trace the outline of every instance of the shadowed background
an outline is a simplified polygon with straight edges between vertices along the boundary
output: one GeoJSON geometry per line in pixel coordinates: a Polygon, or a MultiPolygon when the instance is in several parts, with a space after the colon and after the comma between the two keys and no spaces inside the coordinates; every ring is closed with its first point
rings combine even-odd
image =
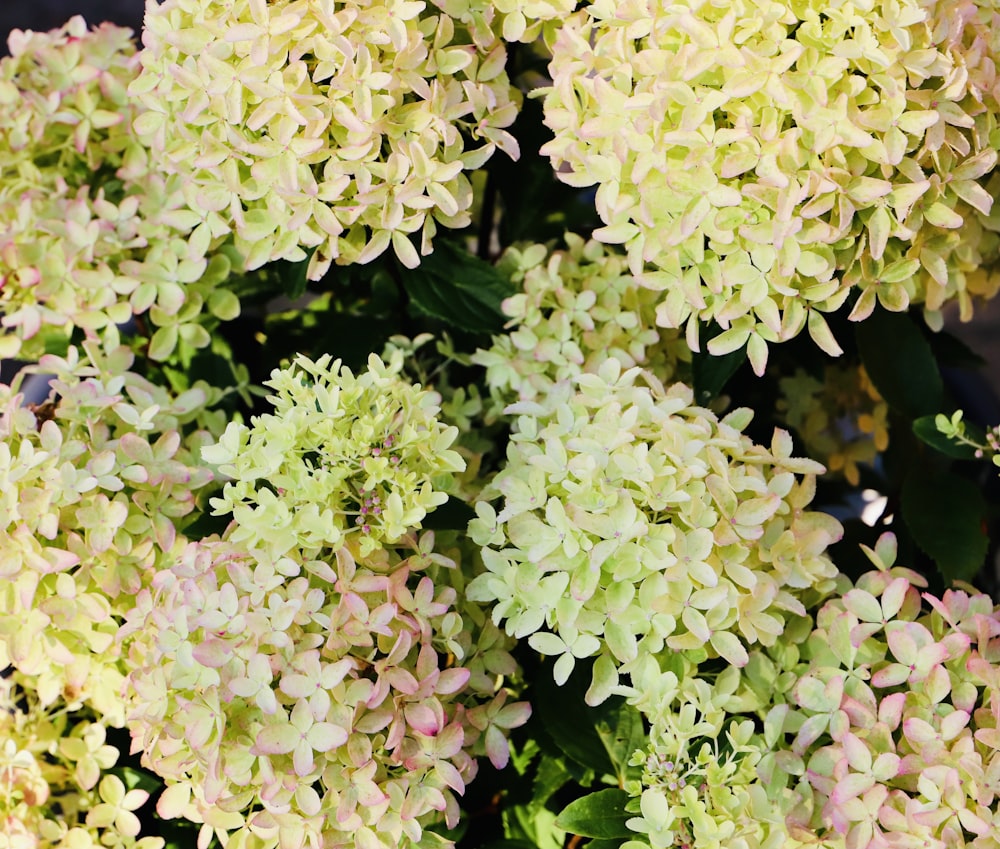
{"type": "Polygon", "coordinates": [[[128,26],[138,32],[141,26],[144,0],[0,0],[0,34],[2,38],[2,51],[6,54],[6,36],[9,31],[16,28],[21,29],[46,30],[58,27],[75,14],[82,14],[90,25],[95,25],[103,21],[110,21],[123,26],[128,26]]]}

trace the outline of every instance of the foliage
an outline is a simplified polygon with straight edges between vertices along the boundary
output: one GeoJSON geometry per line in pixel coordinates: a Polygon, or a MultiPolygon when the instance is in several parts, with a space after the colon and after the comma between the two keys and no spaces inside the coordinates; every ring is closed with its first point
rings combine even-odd
{"type": "Polygon", "coordinates": [[[998,423],[961,381],[974,358],[941,324],[996,291],[1000,10],[992,0],[813,3],[520,0],[148,0],[141,49],[126,30],[74,20],[52,33],[12,33],[0,80],[0,354],[33,359],[0,394],[0,839],[2,849],[725,849],[991,849],[1000,830],[1000,607],[968,582],[986,579],[1000,512],[998,423]]]}

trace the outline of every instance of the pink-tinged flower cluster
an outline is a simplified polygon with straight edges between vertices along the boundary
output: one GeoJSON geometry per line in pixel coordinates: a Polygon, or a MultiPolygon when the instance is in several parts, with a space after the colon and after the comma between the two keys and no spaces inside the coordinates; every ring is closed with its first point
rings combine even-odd
{"type": "Polygon", "coordinates": [[[820,464],[792,457],[791,436],[776,429],[770,448],[754,444],[742,431],[750,421],[750,410],[736,410],[720,421],[712,412],[694,405],[691,389],[680,383],[666,389],[639,367],[623,371],[618,360],[608,359],[593,373],[557,385],[543,399],[511,405],[507,411],[516,416],[505,466],[484,492],[468,532],[481,549],[487,570],[469,585],[469,598],[493,604],[493,620],[543,654],[557,657],[554,670],[560,684],[569,676],[577,658],[597,657],[588,702],[602,702],[642,658],[673,649],[694,658],[721,657],[738,667],[747,663],[747,644],[772,645],[782,634],[786,617],[800,614],[831,589],[836,570],[824,550],[842,534],[840,524],[829,515],[808,510],[820,464]]]}
{"type": "Polygon", "coordinates": [[[566,249],[549,251],[543,244],[507,249],[498,265],[522,291],[503,301],[503,311],[509,318],[509,333],[494,338],[491,349],[477,352],[472,361],[487,368],[486,379],[497,410],[514,401],[530,401],[549,392],[555,384],[583,373],[593,373],[609,357],[618,360],[626,369],[640,364],[666,383],[680,378],[685,361],[690,362],[690,350],[677,331],[657,328],[654,320],[658,294],[638,285],[628,269],[625,258],[597,242],[566,233],[566,249]]]}
{"type": "Polygon", "coordinates": [[[770,714],[771,723],[788,735],[788,750],[772,755],[762,776],[772,787],[782,788],[791,779],[801,800],[787,819],[792,832],[839,835],[850,849],[993,847],[1000,829],[1000,610],[989,597],[969,589],[948,589],[940,599],[919,589],[927,584],[917,573],[895,566],[895,539],[887,533],[869,555],[878,568],[818,611],[815,631],[795,648],[794,673],[780,698],[774,691],[766,697],[779,705],[770,714]]]}
{"type": "Polygon", "coordinates": [[[141,109],[126,93],[139,68],[131,31],[106,24],[90,32],[78,16],[58,30],[45,33],[13,31],[9,41],[11,55],[0,60],[0,206],[0,321],[8,333],[0,338],[0,355],[35,357],[46,348],[46,336],[67,337],[75,327],[90,335],[143,315],[142,334],[151,337],[150,357],[165,360],[179,344],[189,350],[209,344],[209,335],[198,319],[206,308],[219,319],[230,319],[240,312],[237,298],[219,285],[228,277],[231,261],[223,255],[207,256],[227,231],[216,216],[185,208],[183,181],[163,175],[131,128],[141,109]]]}
{"type": "Polygon", "coordinates": [[[804,330],[830,355],[840,352],[823,315],[853,300],[852,319],[864,319],[878,303],[893,311],[921,304],[935,324],[946,301],[958,301],[964,318],[971,316],[973,294],[994,294],[1000,281],[988,268],[999,252],[993,211],[998,114],[996,63],[1000,51],[1000,12],[994,2],[909,0],[895,2],[819,4],[789,0],[736,0],[727,4],[690,0],[595,0],[549,33],[551,86],[545,91],[546,122],[556,137],[542,148],[570,185],[597,185],[596,206],[604,224],[594,238],[627,246],[631,269],[661,295],[657,321],[673,329],[714,320],[726,330],[707,344],[713,354],[736,350],[746,343],[756,372],[763,373],[769,344],[789,339],[804,330]]]}
{"type": "Polygon", "coordinates": [[[498,147],[516,158],[517,143],[505,129],[516,118],[519,94],[507,79],[505,46],[497,37],[474,43],[463,24],[414,0],[236,0],[222,4],[213,0],[147,1],[141,73],[129,90],[147,111],[134,123],[138,134],[157,150],[162,167],[185,178],[189,208],[231,228],[250,269],[276,259],[301,260],[314,248],[308,275],[314,280],[332,264],[371,261],[392,245],[399,260],[413,268],[430,249],[438,225],[461,228],[471,223],[472,187],[464,172],[481,167],[498,147]],[[419,234],[419,253],[409,237],[419,234]]]}
{"type": "Polygon", "coordinates": [[[204,822],[202,847],[214,830],[239,845],[298,847],[401,847],[422,845],[425,826],[441,820],[456,825],[457,799],[478,769],[474,756],[485,752],[498,767],[507,761],[506,730],[526,721],[527,704],[506,704],[507,692],[497,687],[498,675],[515,671],[502,637],[489,625],[470,638],[472,625],[456,608],[456,592],[448,583],[458,565],[433,552],[433,533],[361,556],[356,537],[320,557],[288,556],[276,559],[222,540],[190,544],[170,570],[161,572],[141,595],[124,631],[133,632],[129,685],[135,693],[129,720],[134,742],[149,766],[169,781],[158,812],[204,822]]]}
{"type": "Polygon", "coordinates": [[[198,449],[214,435],[198,427],[199,420],[213,426],[205,407],[213,398],[206,386],[197,386],[176,397],[130,370],[133,358],[129,349],[114,346],[112,337],[107,351],[96,343],[85,343],[86,360],[73,347],[65,359],[44,355],[38,369],[54,376],[49,398],[42,405],[25,407],[16,387],[0,386],[0,671],[8,668],[14,682],[36,691],[43,708],[63,699],[72,711],[88,705],[109,725],[124,724],[122,661],[114,641],[122,616],[137,591],[170,556],[179,539],[178,526],[196,508],[199,492],[212,478],[198,457],[198,449]]]}

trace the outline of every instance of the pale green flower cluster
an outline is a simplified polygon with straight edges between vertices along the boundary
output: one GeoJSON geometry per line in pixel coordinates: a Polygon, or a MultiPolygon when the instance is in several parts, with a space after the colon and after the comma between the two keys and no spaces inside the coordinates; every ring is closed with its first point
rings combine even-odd
{"type": "Polygon", "coordinates": [[[650,375],[609,358],[595,374],[583,374],[554,388],[543,400],[513,404],[507,411],[517,416],[505,466],[484,493],[468,532],[482,548],[487,571],[469,584],[470,599],[494,603],[493,619],[543,654],[557,657],[554,674],[561,684],[579,658],[597,656],[588,702],[602,702],[641,658],[667,650],[686,652],[690,658],[721,657],[739,667],[747,662],[747,644],[772,645],[781,634],[787,614],[801,614],[831,587],[836,570],[823,551],[842,534],[840,524],[825,514],[807,510],[820,464],[791,457],[791,437],[776,430],[770,449],[756,445],[741,432],[751,419],[749,410],[736,410],[720,421],[711,411],[694,406],[691,389],[679,383],[666,390],[650,375]],[[497,511],[488,498],[503,499],[497,511]]]}
{"type": "Polygon", "coordinates": [[[889,407],[872,383],[863,366],[832,363],[824,368],[821,381],[802,369],[779,379],[780,396],[776,404],[778,420],[790,427],[799,436],[808,455],[824,463],[829,474],[839,474],[856,487],[860,481],[859,464],[871,465],[879,454],[887,449],[889,441],[888,419],[889,407]]]}
{"type": "Polygon", "coordinates": [[[131,640],[129,685],[134,692],[129,728],[148,765],[169,782],[157,811],[202,822],[205,837],[215,831],[228,846],[292,849],[303,846],[389,848],[424,845],[426,826],[442,821],[454,828],[458,815],[457,798],[477,772],[476,755],[487,754],[498,768],[508,761],[506,729],[522,724],[530,713],[526,703],[508,704],[498,676],[515,671],[507,640],[491,625],[475,629],[456,608],[456,591],[448,583],[460,567],[434,551],[434,534],[404,537],[397,548],[380,548],[363,556],[356,536],[317,556],[298,550],[278,559],[230,540],[190,544],[170,571],[161,572],[141,595],[125,629],[131,640]]]}
{"type": "Polygon", "coordinates": [[[550,37],[552,86],[545,90],[545,120],[556,136],[543,147],[564,181],[581,187],[597,184],[596,207],[605,225],[594,233],[598,240],[626,245],[632,271],[660,295],[658,323],[676,328],[714,320],[725,330],[707,344],[718,355],[746,344],[756,372],[764,371],[768,344],[791,338],[806,328],[820,347],[834,356],[840,351],[823,316],[854,298],[852,319],[864,319],[878,302],[892,311],[921,303],[935,323],[945,302],[957,299],[966,318],[971,312],[970,294],[996,292],[996,276],[980,268],[998,257],[997,222],[991,213],[996,184],[987,180],[996,166],[998,13],[995,3],[895,0],[891,3],[742,0],[725,4],[700,0],[597,0],[563,21],[550,37]]]}
{"type": "Polygon", "coordinates": [[[313,250],[308,277],[318,280],[332,263],[370,262],[391,245],[400,261],[412,268],[430,251],[437,225],[462,228],[471,222],[472,189],[464,171],[481,167],[498,147],[516,158],[518,144],[505,129],[517,117],[519,92],[511,88],[505,71],[506,51],[500,40],[471,44],[468,32],[449,15],[425,13],[425,3],[412,0],[236,0],[222,4],[213,0],[147,0],[141,73],[129,90],[147,111],[134,123],[138,134],[156,150],[162,166],[185,179],[189,209],[231,229],[250,269],[275,259],[302,260],[313,250]],[[419,253],[409,237],[419,232],[419,253]]]}
{"type": "Polygon", "coordinates": [[[487,368],[486,378],[497,412],[513,401],[530,401],[551,391],[553,385],[582,373],[595,373],[602,362],[613,357],[626,368],[641,365],[665,382],[676,380],[684,362],[690,362],[690,350],[677,331],[656,328],[655,314],[658,294],[636,284],[623,256],[609,250],[599,242],[566,233],[566,249],[550,251],[541,244],[507,250],[498,265],[522,291],[504,301],[502,310],[511,318],[509,333],[494,338],[491,349],[477,352],[472,361],[487,368]]]}
{"type": "Polygon", "coordinates": [[[769,789],[758,773],[764,754],[774,746],[774,735],[766,725],[762,735],[751,718],[731,713],[742,671],[731,666],[716,676],[682,662],[679,674],[662,670],[655,658],[645,657],[633,673],[630,701],[650,724],[649,745],[633,755],[630,764],[642,767],[642,779],[633,786],[635,816],[627,824],[640,837],[624,844],[625,849],[673,849],[677,847],[698,847],[702,849],[791,849],[800,845],[789,833],[782,808],[769,794],[769,789]]]}
{"type": "Polygon", "coordinates": [[[483,0],[432,0],[435,6],[467,26],[476,44],[488,48],[497,35],[510,42],[532,42],[539,37],[546,22],[561,20],[576,9],[576,0],[496,0],[490,3],[483,0]]]}
{"type": "Polygon", "coordinates": [[[176,397],[132,371],[132,351],[117,344],[117,332],[111,328],[106,349],[94,341],[84,344],[85,358],[73,347],[65,359],[45,354],[37,369],[54,376],[48,401],[38,406],[24,406],[16,387],[0,386],[0,670],[9,668],[12,680],[37,692],[42,708],[63,699],[72,710],[89,705],[108,725],[124,725],[123,670],[115,639],[122,614],[132,605],[132,597],[171,556],[179,542],[178,525],[197,508],[199,493],[213,478],[198,458],[198,450],[218,433],[220,423],[206,410],[217,394],[201,384],[176,397]],[[199,420],[213,431],[199,428],[199,420]]]}
{"type": "Polygon", "coordinates": [[[464,470],[464,460],[450,448],[459,431],[438,422],[438,396],[399,377],[403,356],[400,352],[387,364],[372,354],[366,371],[357,376],[326,354],[314,362],[300,354],[289,369],[276,369],[265,384],[277,393],[269,398],[276,412],[255,417],[250,427],[232,421],[216,445],[204,448],[203,457],[232,479],[211,503],[216,516],[232,513],[235,526],[229,539],[278,559],[293,550],[313,551],[342,544],[347,536],[361,536],[360,551],[365,556],[384,543],[395,543],[409,530],[418,528],[426,513],[445,502],[450,474],[464,470]]]}
{"type": "Polygon", "coordinates": [[[76,17],[59,30],[43,33],[14,31],[9,40],[11,55],[0,60],[0,168],[5,176],[0,191],[0,321],[9,332],[0,339],[0,357],[35,357],[44,350],[47,332],[66,337],[76,327],[91,335],[142,314],[153,326],[140,328],[153,339],[149,354],[156,359],[168,358],[180,340],[192,348],[208,345],[208,332],[197,320],[206,306],[219,318],[230,319],[240,312],[236,296],[218,286],[228,276],[230,261],[220,254],[210,261],[206,255],[225,231],[216,221],[185,209],[181,179],[163,177],[132,130],[132,121],[141,110],[126,92],[138,69],[131,30],[105,25],[89,33],[82,18],[76,17]]]}
{"type": "Polygon", "coordinates": [[[105,771],[116,765],[120,752],[106,742],[106,725],[80,713],[67,712],[65,701],[43,707],[35,691],[18,686],[8,677],[0,678],[0,846],[4,849],[162,849],[164,839],[148,836],[137,840],[141,824],[133,812],[148,800],[148,792],[136,789],[127,791],[118,777],[105,771]]]}

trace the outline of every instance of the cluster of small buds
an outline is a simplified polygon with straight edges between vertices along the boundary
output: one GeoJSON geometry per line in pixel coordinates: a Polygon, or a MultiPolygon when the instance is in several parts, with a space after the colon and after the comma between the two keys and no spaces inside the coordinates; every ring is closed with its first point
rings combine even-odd
{"type": "Polygon", "coordinates": [[[420,846],[427,826],[443,820],[453,828],[458,816],[457,798],[477,772],[475,756],[486,754],[498,768],[508,761],[506,730],[524,723],[530,711],[525,703],[507,704],[508,692],[498,686],[498,671],[516,668],[495,629],[484,629],[479,641],[457,608],[450,576],[461,571],[456,563],[435,552],[431,533],[362,555],[358,538],[349,538],[320,558],[299,550],[278,558],[225,541],[191,542],[171,569],[156,576],[151,589],[142,591],[122,633],[130,642],[131,729],[136,748],[169,785],[157,808],[162,817],[184,816],[203,823],[205,839],[214,831],[229,845],[292,848],[304,846],[384,848],[420,846]]]}
{"type": "Polygon", "coordinates": [[[218,318],[231,319],[240,312],[237,298],[220,285],[228,275],[232,260],[221,253],[209,261],[208,254],[227,231],[203,211],[197,214],[184,209],[184,187],[180,178],[165,178],[131,129],[140,110],[126,92],[139,67],[131,31],[106,24],[88,33],[84,19],[77,17],[51,33],[13,32],[9,38],[10,56],[0,59],[0,167],[6,176],[0,189],[0,305],[7,334],[0,338],[0,356],[35,358],[46,348],[47,335],[67,338],[75,327],[90,335],[143,314],[152,324],[141,328],[151,336],[150,357],[166,360],[180,343],[191,349],[209,344],[208,331],[197,321],[206,307],[218,318]]]}
{"type": "Polygon", "coordinates": [[[1000,466],[1000,426],[996,426],[986,429],[980,440],[968,432],[963,410],[958,410],[949,417],[939,413],[935,418],[935,426],[938,431],[959,444],[967,446],[974,450],[974,455],[978,460],[988,456],[995,465],[1000,466]]]}
{"type": "Polygon", "coordinates": [[[823,463],[830,475],[842,475],[851,485],[858,486],[860,479],[859,464],[871,465],[878,454],[886,450],[889,442],[888,420],[889,408],[861,365],[832,363],[826,366],[820,381],[801,368],[779,380],[780,396],[777,403],[778,416],[801,440],[807,455],[823,463]]]}
{"type": "Polygon", "coordinates": [[[529,401],[550,391],[554,384],[586,372],[594,372],[607,358],[615,358],[626,368],[641,365],[666,383],[686,377],[685,363],[690,363],[691,351],[677,330],[657,329],[655,316],[658,294],[637,284],[627,267],[625,257],[595,241],[588,241],[568,232],[565,236],[566,249],[551,251],[541,244],[506,250],[498,265],[522,291],[504,301],[503,310],[511,320],[509,333],[494,338],[491,349],[477,352],[472,361],[485,367],[495,413],[513,401],[529,401]]]}
{"type": "Polygon", "coordinates": [[[216,516],[231,513],[236,526],[228,539],[251,548],[263,548],[275,559],[292,550],[316,551],[335,546],[359,529],[363,556],[384,543],[395,543],[410,529],[418,528],[426,513],[448,500],[442,488],[452,473],[464,470],[464,460],[450,448],[458,431],[438,421],[438,396],[401,378],[402,353],[386,364],[372,354],[366,371],[357,376],[327,355],[314,362],[300,354],[287,369],[276,369],[265,383],[277,393],[269,398],[276,412],[255,417],[249,426],[230,422],[217,444],[203,449],[202,456],[230,478],[221,496],[210,501],[216,516]]]}
{"type": "Polygon", "coordinates": [[[569,676],[577,658],[597,656],[588,702],[601,703],[642,658],[670,648],[694,658],[721,657],[739,667],[747,662],[746,645],[774,643],[781,635],[786,614],[801,614],[831,588],[836,570],[824,551],[843,532],[838,522],[826,514],[807,510],[821,465],[791,456],[791,436],[776,430],[769,450],[742,435],[751,413],[737,409],[721,420],[708,410],[694,406],[691,389],[679,383],[667,390],[638,368],[623,371],[618,361],[610,358],[593,373],[556,385],[546,397],[507,408],[516,418],[505,465],[477,502],[468,533],[481,548],[486,571],[468,586],[470,599],[492,603],[494,620],[541,653],[558,657],[554,670],[560,684],[569,676]]]}
{"type": "Polygon", "coordinates": [[[4,849],[163,849],[164,839],[150,836],[139,839],[140,822],[133,812],[148,800],[148,793],[138,789],[127,791],[119,778],[107,771],[118,761],[119,751],[106,743],[106,727],[77,712],[67,711],[65,702],[43,707],[36,692],[18,686],[8,677],[0,680],[0,845],[4,849]]]}
{"type": "Polygon", "coordinates": [[[65,359],[45,354],[36,369],[53,376],[49,400],[33,408],[22,405],[18,378],[13,387],[0,385],[0,666],[14,681],[37,692],[44,707],[63,699],[73,710],[88,705],[110,725],[124,724],[121,659],[113,643],[120,619],[135,593],[172,555],[180,537],[177,527],[196,509],[199,493],[212,479],[198,458],[198,450],[218,433],[220,422],[205,410],[215,396],[207,386],[197,385],[176,397],[130,370],[134,358],[130,350],[118,345],[113,328],[105,350],[95,341],[84,343],[84,358],[72,347],[65,359]],[[199,420],[216,430],[199,429],[199,420]]]}
{"type": "Polygon", "coordinates": [[[719,355],[746,345],[757,374],[765,369],[769,344],[789,339],[806,329],[824,352],[841,353],[823,315],[854,299],[851,317],[860,321],[878,304],[896,311],[923,304],[930,322],[940,325],[942,305],[957,300],[964,318],[971,316],[971,294],[995,294],[1000,280],[990,266],[998,257],[997,221],[991,210],[998,187],[994,143],[1000,113],[996,81],[1000,13],[994,3],[901,0],[891,3],[844,3],[821,8],[794,0],[737,0],[731,3],[661,0],[597,0],[564,19],[546,38],[553,55],[543,109],[555,137],[543,147],[563,180],[573,186],[597,185],[596,207],[604,223],[594,238],[626,246],[632,271],[660,295],[657,322],[696,335],[698,322],[716,321],[725,331],[708,342],[708,351],[719,355]]]}
{"type": "Polygon", "coordinates": [[[506,129],[516,118],[520,94],[507,79],[505,44],[481,27],[474,41],[462,23],[413,0],[235,0],[223,4],[210,0],[147,0],[140,74],[129,90],[146,111],[134,122],[137,133],[154,149],[163,168],[185,179],[190,212],[206,215],[230,228],[251,270],[275,259],[303,260],[313,248],[308,277],[318,280],[335,260],[341,264],[372,261],[391,245],[401,263],[414,268],[431,249],[438,224],[460,228],[470,224],[473,192],[465,172],[482,166],[498,148],[516,159],[518,144],[506,129]],[[419,253],[409,236],[419,233],[419,253]]]}

